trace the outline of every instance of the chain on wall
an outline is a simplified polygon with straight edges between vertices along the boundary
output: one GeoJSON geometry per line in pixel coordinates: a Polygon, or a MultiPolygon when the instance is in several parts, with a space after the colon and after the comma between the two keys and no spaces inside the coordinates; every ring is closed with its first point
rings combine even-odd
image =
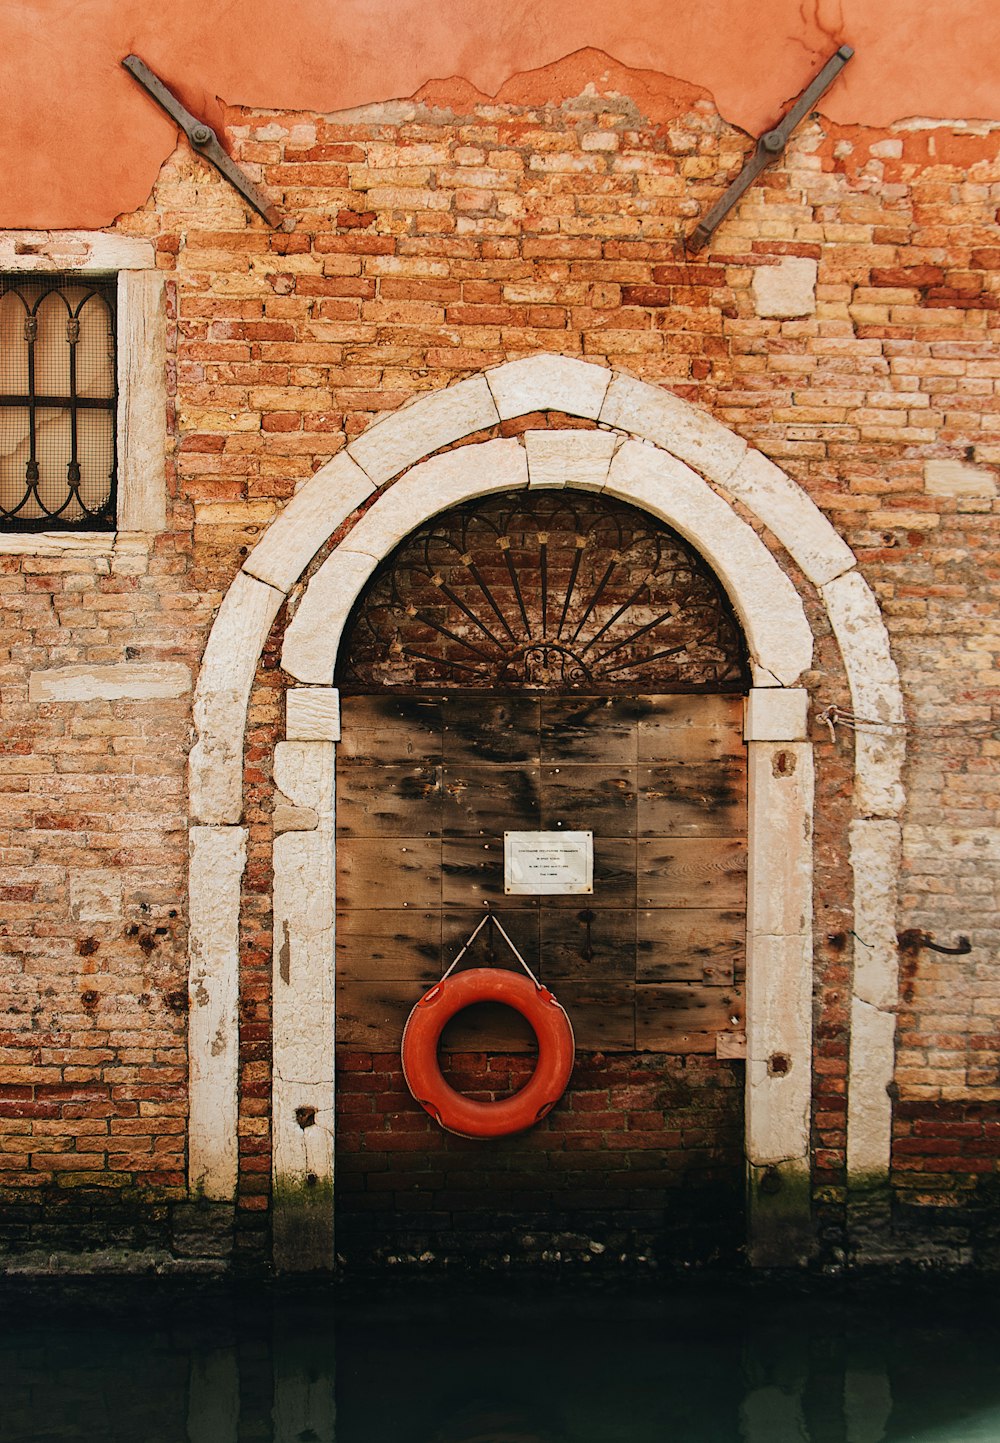
{"type": "Polygon", "coordinates": [[[337,681],[345,691],[480,689],[604,692],[740,691],[749,684],[744,640],[732,607],[716,576],[692,548],[667,527],[629,505],[584,492],[506,493],[445,512],[410,536],[380,568],[361,595],[346,629],[337,681]]]}

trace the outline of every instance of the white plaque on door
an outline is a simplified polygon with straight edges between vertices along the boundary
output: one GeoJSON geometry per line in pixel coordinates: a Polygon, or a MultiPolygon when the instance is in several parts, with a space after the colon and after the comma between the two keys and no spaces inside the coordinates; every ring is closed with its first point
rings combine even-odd
{"type": "Polygon", "coordinates": [[[593,833],[588,831],[564,832],[541,832],[507,831],[504,835],[504,875],[505,893],[524,895],[549,895],[593,893],[593,833]]]}

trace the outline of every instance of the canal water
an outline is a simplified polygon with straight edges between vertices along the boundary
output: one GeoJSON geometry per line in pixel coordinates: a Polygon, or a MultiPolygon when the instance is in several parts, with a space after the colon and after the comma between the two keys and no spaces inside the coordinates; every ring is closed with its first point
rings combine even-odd
{"type": "Polygon", "coordinates": [[[407,1287],[387,1292],[343,1288],[296,1294],[257,1291],[159,1296],[154,1281],[118,1295],[98,1283],[62,1292],[0,1286],[0,1443],[362,1443],[1000,1443],[1000,1315],[989,1290],[943,1284],[802,1288],[695,1281],[648,1284],[637,1292],[582,1290],[553,1282],[531,1289],[407,1287]]]}

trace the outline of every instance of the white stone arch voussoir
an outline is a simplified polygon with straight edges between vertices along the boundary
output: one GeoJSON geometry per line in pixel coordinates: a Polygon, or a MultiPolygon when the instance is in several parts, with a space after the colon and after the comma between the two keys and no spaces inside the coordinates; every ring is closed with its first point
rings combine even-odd
{"type": "MultiPolygon", "coordinates": [[[[333,671],[342,625],[369,574],[403,538],[432,515],[473,497],[521,486],[575,486],[604,491],[656,514],[690,540],[716,570],[745,628],[754,671],[746,734],[751,748],[751,956],[754,960],[748,1007],[748,1158],[759,1167],[808,1168],[810,915],[811,862],[802,848],[811,815],[811,751],[805,732],[805,693],[794,685],[810,662],[812,638],[797,591],[761,541],[728,503],[735,498],[771,531],[819,591],[841,647],[856,715],[876,718],[890,738],[903,715],[899,683],[878,609],[849,549],[807,496],[785,473],[703,412],[656,387],[579,360],[542,355],[507,364],[416,400],[374,424],[303,486],[250,554],[224,600],[207,646],[195,698],[196,739],[190,769],[192,823],[191,903],[192,957],[190,1182],[211,1197],[230,1198],[236,1182],[236,996],[239,883],[245,849],[241,789],[246,708],[259,654],[278,609],[327,538],[361,503],[378,496],[309,583],[286,635],[282,664],[301,685],[289,692],[288,739],[277,769],[288,775],[290,831],[328,830],[332,860],[332,821],[323,805],[337,732],[333,671]],[[486,441],[434,456],[440,449],[508,418],[549,408],[592,419],[597,430],[528,432],[522,439],[486,441]],[[775,787],[769,757],[778,746],[796,757],[795,786],[775,787]],[[760,858],[802,855],[779,879],[761,874],[760,858]],[[770,1073],[766,1061],[778,1049],[793,1060],[785,1073],[770,1073]],[[315,748],[329,749],[328,768],[315,748]]],[[[874,857],[880,878],[898,843],[900,743],[859,734],[852,852],[867,937],[877,938],[861,970],[854,1022],[865,1044],[852,1063],[851,1135],[856,1171],[887,1169],[889,1112],[883,1084],[891,1078],[894,935],[891,896],[865,869],[874,857]]],[[[321,1155],[275,1117],[275,1147],[292,1175],[332,1168],[332,1148],[321,1155]]],[[[299,1040],[298,1055],[313,1056],[312,1079],[321,1085],[333,1059],[319,1063],[317,1032],[299,1040]]],[[[332,940],[315,926],[304,953],[332,960],[332,940]]],[[[276,918],[276,977],[288,968],[296,937],[279,937],[276,918]]],[[[321,1035],[332,1037],[332,1002],[321,1035]]],[[[312,1082],[291,1079],[297,1095],[312,1082]]]]}

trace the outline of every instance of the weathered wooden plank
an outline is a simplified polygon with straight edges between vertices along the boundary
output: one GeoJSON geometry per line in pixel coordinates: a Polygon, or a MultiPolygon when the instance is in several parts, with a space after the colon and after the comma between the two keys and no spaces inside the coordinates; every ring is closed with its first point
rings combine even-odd
{"type": "Polygon", "coordinates": [[[635,1047],[634,989],[630,983],[611,983],[566,980],[552,986],[553,993],[566,1011],[573,1028],[577,1051],[632,1051],[635,1047]]]}
{"type": "Polygon", "coordinates": [[[339,906],[348,909],[371,909],[390,901],[393,907],[438,908],[441,898],[441,843],[438,839],[385,837],[381,838],[346,838],[337,847],[337,878],[339,906]]]}
{"type": "Polygon", "coordinates": [[[504,891],[503,835],[498,838],[467,837],[445,838],[442,844],[441,883],[443,903],[448,907],[464,907],[480,913],[486,901],[491,901],[498,912],[508,911],[512,908],[537,909],[539,900],[536,896],[507,896],[504,891]]]}
{"type": "Polygon", "coordinates": [[[442,1032],[440,1048],[444,1053],[480,1052],[537,1052],[537,1042],[533,1030],[527,1020],[515,1010],[498,1003],[479,1003],[468,1007],[451,1019],[442,1032]]]}
{"type": "MultiPolygon", "coordinates": [[[[422,982],[352,981],[337,986],[337,1041],[339,1046],[368,1048],[380,1051],[394,1051],[400,1047],[406,1022],[413,1007],[428,988],[422,982]]],[[[441,1052],[535,1052],[537,1044],[533,1031],[526,1019],[514,1009],[495,1003],[480,1003],[464,1009],[445,1026],[440,1043],[441,1052]]]]}
{"type": "MultiPolygon", "coordinates": [[[[496,908],[496,915],[530,969],[538,975],[540,962],[538,935],[539,915],[537,909],[515,909],[501,905],[496,908]]],[[[442,915],[442,971],[453,962],[482,919],[483,909],[448,907],[442,915]]],[[[495,926],[488,923],[479,934],[460,964],[461,969],[497,965],[519,971],[519,964],[495,926]]]]}
{"type": "Polygon", "coordinates": [[[626,837],[635,835],[637,806],[636,768],[626,764],[581,763],[563,763],[542,766],[540,779],[541,829],[591,830],[597,835],[626,837]]]}
{"type": "Polygon", "coordinates": [[[745,1008],[741,989],[733,987],[713,987],[695,984],[648,983],[637,985],[635,990],[636,1050],[676,1053],[700,1052],[715,1053],[717,1033],[743,1031],[745,1008]]]}
{"type": "MultiPolygon", "coordinates": [[[[551,989],[571,1020],[577,1051],[632,1051],[635,1044],[633,992],[630,986],[616,984],[562,981],[551,989]]],[[[534,1034],[525,1020],[512,1009],[495,1004],[480,1004],[466,1009],[450,1022],[442,1035],[441,1050],[456,1052],[470,1051],[533,1052],[538,1050],[534,1034]]]]}
{"type": "Polygon", "coordinates": [[[654,1038],[651,1042],[636,1042],[636,1052],[654,1052],[681,1056],[718,1054],[718,1033],[689,1031],[684,1033],[671,1034],[661,1039],[654,1038]]]}
{"type": "Polygon", "coordinates": [[[637,920],[636,977],[639,982],[671,981],[704,982],[720,985],[733,984],[745,954],[746,920],[744,912],[738,910],[659,908],[639,910],[637,920]]]}
{"type": "Polygon", "coordinates": [[[632,981],[635,975],[636,955],[636,915],[633,909],[613,910],[585,907],[555,911],[542,910],[540,915],[541,941],[539,952],[540,976],[555,986],[562,979],[577,980],[632,981]]]}
{"type": "Polygon", "coordinates": [[[704,836],[746,836],[747,826],[746,765],[741,757],[701,761],[673,762],[639,768],[637,816],[639,835],[704,836]]]}
{"type": "Polygon", "coordinates": [[[443,701],[443,736],[444,754],[449,762],[497,763],[532,762],[537,759],[539,743],[539,699],[530,695],[495,697],[487,693],[470,698],[448,698],[443,701]]]}
{"type": "Polygon", "coordinates": [[[442,784],[443,804],[442,818],[444,835],[502,840],[504,830],[534,830],[540,826],[539,784],[539,767],[528,763],[517,762],[488,766],[449,760],[443,768],[442,784]]]}
{"type": "Polygon", "coordinates": [[[433,765],[370,764],[346,762],[337,766],[337,826],[340,837],[410,836],[414,835],[439,836],[441,831],[443,797],[440,768],[433,765]]]}
{"type": "Polygon", "coordinates": [[[402,980],[429,985],[442,973],[441,914],[436,910],[386,908],[360,910],[340,909],[336,929],[336,964],[338,981],[346,985],[350,981],[402,980]]]}
{"type": "MultiPolygon", "coordinates": [[[[361,1047],[379,1051],[394,1051],[400,1047],[407,1018],[426,988],[420,984],[383,981],[347,983],[337,988],[337,1043],[343,1047],[361,1047]]],[[[632,1050],[634,1035],[631,989],[563,983],[554,994],[570,1016],[579,1050],[632,1050]]],[[[481,1003],[462,1010],[443,1030],[440,1046],[441,1052],[535,1052],[538,1044],[529,1023],[513,1009],[494,1003],[481,1003]]]]}
{"type": "Polygon", "coordinates": [[[638,902],[641,907],[713,907],[729,910],[745,907],[746,889],[746,843],[739,839],[701,838],[640,838],[638,842],[638,902]]]}
{"type": "Polygon", "coordinates": [[[394,1051],[400,1047],[404,1026],[411,1010],[426,989],[419,983],[383,980],[378,982],[349,982],[336,988],[336,1038],[338,1046],[363,1048],[379,1051],[394,1051]]]}
{"type": "Polygon", "coordinates": [[[742,737],[742,728],[721,727],[698,727],[656,730],[647,736],[639,735],[638,744],[640,762],[682,761],[692,763],[730,760],[745,765],[746,749],[742,737]]]}
{"type": "Polygon", "coordinates": [[[633,765],[637,758],[636,718],[644,708],[644,699],[607,697],[545,697],[541,702],[540,756],[543,762],[593,762],[608,765],[633,765]]]}
{"type": "Polygon", "coordinates": [[[338,760],[361,760],[382,764],[413,762],[431,763],[441,759],[442,699],[393,695],[376,696],[342,696],[341,701],[342,739],[338,747],[338,760]]]}
{"type": "Polygon", "coordinates": [[[651,709],[638,721],[637,752],[639,761],[703,760],[707,761],[729,757],[746,759],[743,738],[743,701],[741,697],[718,696],[676,696],[649,698],[651,709]]]}
{"type": "Polygon", "coordinates": [[[721,1032],[716,1035],[716,1056],[721,1059],[728,1060],[747,1060],[747,1041],[745,1032],[721,1032]]]}
{"type": "Polygon", "coordinates": [[[744,705],[743,696],[728,694],[662,694],[645,696],[641,699],[645,705],[638,722],[640,732],[656,727],[679,728],[727,726],[741,728],[744,705]]]}

